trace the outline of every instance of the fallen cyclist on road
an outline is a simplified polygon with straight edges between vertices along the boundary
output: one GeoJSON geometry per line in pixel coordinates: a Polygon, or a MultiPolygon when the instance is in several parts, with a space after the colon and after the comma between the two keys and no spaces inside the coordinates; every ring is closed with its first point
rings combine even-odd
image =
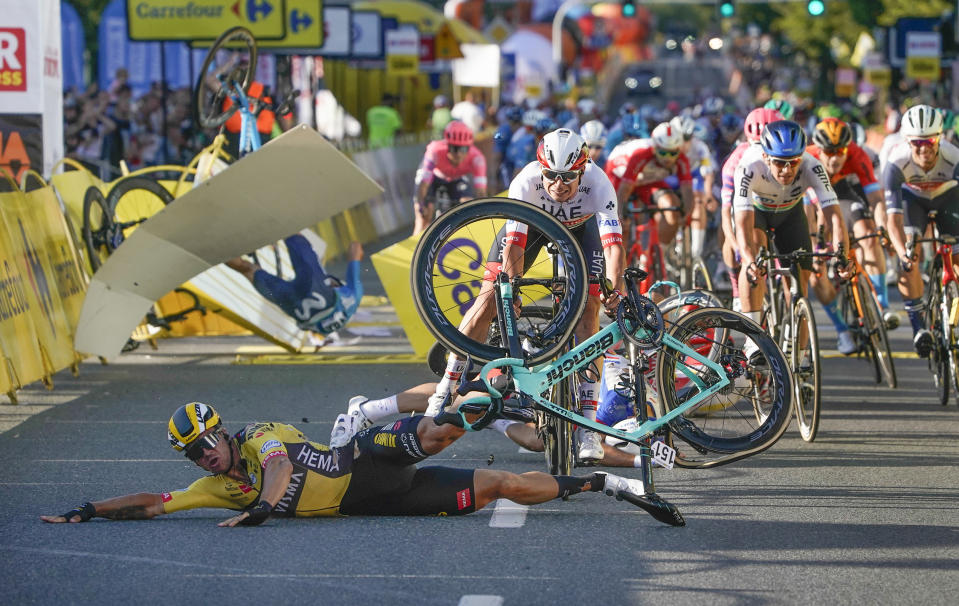
{"type": "Polygon", "coordinates": [[[182,510],[201,508],[224,508],[241,512],[218,524],[222,526],[259,525],[272,516],[301,517],[348,515],[459,515],[471,513],[502,497],[527,506],[583,492],[604,492],[640,506],[665,523],[684,526],[682,516],[660,504],[654,496],[644,496],[642,482],[598,471],[585,477],[547,475],[542,472],[513,473],[497,470],[415,466],[455,442],[466,431],[450,424],[437,425],[433,419],[419,415],[342,436],[342,444],[330,447],[311,441],[295,427],[280,423],[252,423],[231,436],[225,429],[217,412],[207,404],[194,402],[179,407],[168,423],[168,437],[173,447],[211,475],[197,480],[186,489],[160,493],[138,493],[83,504],[60,515],[39,516],[48,523],[84,522],[96,517],[112,519],[148,519],[182,510]]]}

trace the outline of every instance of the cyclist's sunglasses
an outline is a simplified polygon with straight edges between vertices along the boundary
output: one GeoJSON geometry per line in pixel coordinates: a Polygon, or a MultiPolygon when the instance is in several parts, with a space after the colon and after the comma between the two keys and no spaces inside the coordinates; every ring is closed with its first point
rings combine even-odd
{"type": "Polygon", "coordinates": [[[465,153],[469,148],[468,146],[450,145],[448,149],[450,153],[465,153]]]}
{"type": "Polygon", "coordinates": [[[781,158],[769,157],[769,159],[774,166],[778,168],[787,168],[785,167],[793,168],[797,167],[802,161],[802,156],[792,158],[781,158]]]}
{"type": "Polygon", "coordinates": [[[848,148],[846,147],[839,147],[841,148],[827,149],[823,149],[822,153],[827,156],[839,156],[847,154],[848,148]]]}
{"type": "Polygon", "coordinates": [[[206,450],[213,450],[221,439],[221,433],[218,429],[198,439],[185,449],[185,455],[188,459],[194,462],[198,461],[203,457],[206,450]]]}
{"type": "Polygon", "coordinates": [[[667,158],[671,157],[675,157],[679,155],[680,151],[678,150],[672,150],[660,149],[656,148],[655,151],[656,155],[667,158]]]}
{"type": "Polygon", "coordinates": [[[930,147],[934,147],[939,141],[939,137],[932,137],[928,138],[917,138],[909,139],[908,141],[911,146],[915,148],[930,147]]]}
{"type": "Polygon", "coordinates": [[[604,149],[604,146],[602,145],[590,145],[589,148],[591,150],[600,150],[604,149]]]}
{"type": "Polygon", "coordinates": [[[549,169],[543,169],[542,172],[543,178],[550,182],[554,182],[558,179],[567,184],[571,183],[577,179],[580,175],[580,171],[556,171],[549,169]]]}

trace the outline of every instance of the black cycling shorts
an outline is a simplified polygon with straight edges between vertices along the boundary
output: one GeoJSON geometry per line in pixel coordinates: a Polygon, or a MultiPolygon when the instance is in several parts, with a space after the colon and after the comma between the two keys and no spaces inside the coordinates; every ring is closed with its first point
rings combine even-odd
{"type": "Polygon", "coordinates": [[[924,234],[928,221],[928,211],[937,210],[936,224],[941,233],[955,236],[959,236],[959,187],[955,187],[935,198],[931,199],[920,197],[903,187],[902,201],[904,224],[907,234],[915,233],[924,234]]]}
{"type": "Polygon", "coordinates": [[[873,216],[870,210],[868,200],[862,187],[857,183],[851,183],[847,177],[833,184],[847,229],[851,231],[856,222],[862,220],[873,221],[873,216]]]}
{"type": "MultiPolygon", "coordinates": [[[[812,251],[811,241],[808,224],[804,209],[804,205],[800,202],[787,211],[781,212],[772,212],[754,209],[754,227],[774,236],[770,241],[775,243],[775,249],[778,254],[787,254],[802,249],[808,252],[812,251]]],[[[808,257],[799,261],[799,267],[812,271],[812,258],[808,257]]]]}
{"type": "MultiPolygon", "coordinates": [[[[605,270],[605,263],[602,243],[596,219],[594,215],[569,231],[579,243],[584,255],[587,265],[587,272],[590,277],[603,277],[605,270]]],[[[528,226],[527,239],[524,255],[524,275],[529,272],[539,253],[547,242],[540,232],[532,226],[528,226]]],[[[499,231],[486,259],[488,269],[495,266],[497,272],[502,260],[502,254],[506,239],[506,224],[499,231]]],[[[590,284],[590,295],[599,296],[599,284],[590,284]]],[[[495,273],[487,272],[492,280],[495,273]]]]}
{"type": "Polygon", "coordinates": [[[355,441],[360,453],[354,458],[350,483],[340,505],[340,513],[347,515],[462,515],[475,511],[475,490],[473,484],[473,470],[438,467],[416,468],[415,463],[428,457],[416,437],[416,429],[421,421],[433,422],[422,416],[412,416],[383,426],[370,428],[357,434],[355,441]]]}

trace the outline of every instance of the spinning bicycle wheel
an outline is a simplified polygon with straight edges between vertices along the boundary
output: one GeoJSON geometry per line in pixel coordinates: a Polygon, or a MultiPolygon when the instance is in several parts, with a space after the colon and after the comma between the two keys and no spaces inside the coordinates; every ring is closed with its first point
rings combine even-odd
{"type": "MultiPolygon", "coordinates": [[[[677,451],[676,464],[683,467],[705,468],[726,464],[765,450],[778,440],[787,427],[791,411],[793,390],[790,372],[783,354],[772,339],[760,326],[744,315],[726,309],[706,307],[694,310],[683,316],[669,328],[669,334],[680,342],[721,365],[732,382],[729,386],[705,399],[699,406],[681,415],[669,423],[672,442],[677,451]],[[758,353],[748,357],[744,351],[748,343],[754,344],[758,353]]],[[[656,364],[656,383],[658,392],[657,415],[662,416],[701,392],[696,382],[707,385],[714,384],[717,378],[709,369],[666,346],[658,354],[656,364]]]]}
{"type": "Polygon", "coordinates": [[[941,290],[942,268],[940,257],[935,257],[924,295],[926,303],[925,319],[926,325],[933,335],[933,345],[928,358],[928,364],[933,376],[940,404],[947,405],[949,398],[950,382],[949,353],[946,344],[948,336],[944,331],[945,322],[942,305],[943,294],[941,290]]]}
{"type": "Polygon", "coordinates": [[[944,342],[948,348],[949,374],[956,397],[957,403],[959,403],[959,357],[959,326],[953,323],[953,310],[959,303],[959,285],[953,281],[948,281],[943,288],[943,324],[945,332],[944,342]]]}
{"type": "Polygon", "coordinates": [[[471,338],[461,332],[459,326],[462,316],[483,297],[495,308],[493,289],[482,289],[487,253],[505,222],[512,221],[529,226],[526,249],[542,245],[542,249],[552,248],[557,251],[555,260],[543,252],[535,259],[526,259],[524,277],[541,277],[549,284],[523,287],[517,295],[524,305],[555,300],[555,313],[535,336],[537,351],[529,352],[526,360],[532,366],[552,359],[568,342],[586,304],[588,285],[585,260],[578,243],[566,227],[552,216],[529,203],[504,198],[482,198],[458,205],[432,223],[422,236],[413,255],[411,271],[411,285],[417,310],[429,330],[443,346],[461,356],[470,356],[482,363],[509,355],[505,346],[486,343],[487,333],[480,339],[471,338]]]}
{"type": "MultiPolygon", "coordinates": [[[[544,452],[550,475],[571,475],[575,466],[576,447],[575,430],[571,423],[557,416],[537,411],[537,428],[544,445],[544,452]]],[[[567,409],[575,409],[578,392],[578,382],[577,377],[574,373],[554,385],[549,396],[550,401],[567,409]]]]}
{"type": "Polygon", "coordinates": [[[238,84],[245,94],[254,79],[257,61],[257,45],[253,35],[246,27],[238,26],[227,30],[214,42],[203,62],[194,91],[193,108],[195,121],[202,127],[211,129],[218,128],[230,118],[238,109],[235,104],[224,110],[224,101],[230,97],[232,83],[238,84]],[[216,76],[222,76],[223,80],[218,80],[216,76]]]}
{"type": "Polygon", "coordinates": [[[701,290],[712,291],[712,280],[709,274],[708,268],[702,258],[697,256],[692,259],[690,272],[691,278],[691,284],[686,288],[701,290]]]}
{"type": "Polygon", "coordinates": [[[115,229],[112,212],[103,194],[97,186],[92,186],[87,189],[84,197],[82,234],[87,253],[90,266],[93,272],[97,271],[105,258],[117,247],[110,242],[115,233],[115,229]]]}

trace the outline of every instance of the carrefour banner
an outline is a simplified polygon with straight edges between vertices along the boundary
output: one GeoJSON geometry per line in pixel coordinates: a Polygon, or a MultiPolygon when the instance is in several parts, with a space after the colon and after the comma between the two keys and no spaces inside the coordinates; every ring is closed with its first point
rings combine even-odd
{"type": "Polygon", "coordinates": [[[243,26],[247,28],[259,39],[282,39],[286,33],[286,0],[126,0],[126,6],[130,39],[139,41],[213,39],[230,27],[243,26]]]}

